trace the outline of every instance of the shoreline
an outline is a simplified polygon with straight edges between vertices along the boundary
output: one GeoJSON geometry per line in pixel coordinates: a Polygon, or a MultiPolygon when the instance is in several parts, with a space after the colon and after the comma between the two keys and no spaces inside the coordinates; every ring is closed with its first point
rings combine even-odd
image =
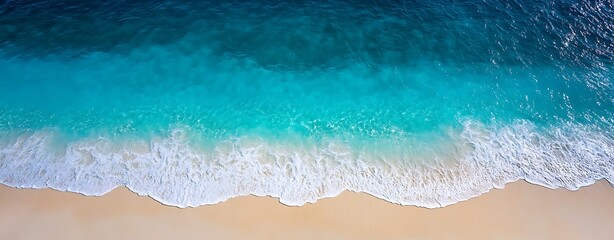
{"type": "Polygon", "coordinates": [[[140,238],[161,239],[175,237],[191,239],[213,238],[314,239],[371,239],[375,238],[398,239],[412,238],[416,239],[469,239],[524,239],[528,238],[547,239],[608,239],[614,222],[614,188],[604,179],[592,185],[573,191],[562,189],[550,189],[522,181],[506,184],[504,189],[494,189],[480,196],[441,208],[432,209],[394,204],[367,194],[345,191],[338,196],[319,200],[300,207],[292,207],[281,204],[278,200],[270,197],[247,196],[234,198],[217,204],[184,209],[164,205],[146,196],[139,196],[123,186],[99,197],[90,197],[79,194],[47,189],[18,189],[0,185],[0,239],[77,239],[140,238]]]}
{"type": "Polygon", "coordinates": [[[323,141],[316,147],[301,147],[279,142],[269,143],[259,140],[220,141],[212,151],[205,151],[189,144],[185,132],[177,131],[171,136],[149,142],[117,143],[107,139],[84,139],[71,143],[58,152],[50,150],[54,145],[54,134],[43,132],[25,135],[5,146],[1,151],[10,155],[0,169],[0,182],[10,186],[23,187],[47,187],[94,195],[102,195],[119,186],[125,186],[140,194],[146,194],[169,206],[192,207],[216,203],[233,197],[253,194],[279,197],[285,205],[301,205],[325,197],[334,196],[347,189],[370,194],[394,203],[434,208],[449,205],[480,195],[494,187],[499,188],[512,181],[522,179],[552,188],[576,189],[602,178],[614,183],[610,169],[614,169],[614,163],[608,160],[614,158],[609,150],[614,144],[607,134],[585,130],[582,126],[562,129],[554,127],[543,133],[530,123],[522,121],[500,129],[493,129],[469,121],[457,140],[442,145],[450,144],[450,151],[428,147],[415,158],[411,152],[382,151],[354,149],[346,144],[330,140],[323,141]]]}

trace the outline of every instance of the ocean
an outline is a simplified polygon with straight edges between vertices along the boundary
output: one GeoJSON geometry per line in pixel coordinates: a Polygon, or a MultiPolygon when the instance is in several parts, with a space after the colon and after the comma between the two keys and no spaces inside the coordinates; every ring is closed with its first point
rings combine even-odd
{"type": "Polygon", "coordinates": [[[614,4],[613,0],[495,1],[453,0],[413,1],[297,1],[176,1],[124,1],[7,1],[0,2],[0,183],[18,188],[48,188],[99,196],[121,186],[165,204],[181,207],[195,207],[247,195],[270,196],[287,205],[301,205],[349,191],[364,192],[394,203],[433,208],[457,203],[519,179],[550,188],[577,189],[603,179],[614,184],[614,4]]]}

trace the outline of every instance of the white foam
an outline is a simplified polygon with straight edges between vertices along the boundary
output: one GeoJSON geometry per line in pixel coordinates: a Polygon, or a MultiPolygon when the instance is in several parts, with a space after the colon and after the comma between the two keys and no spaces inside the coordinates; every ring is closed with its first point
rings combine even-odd
{"type": "Polygon", "coordinates": [[[4,145],[0,152],[0,182],[6,185],[23,188],[51,188],[91,195],[102,195],[119,186],[125,186],[140,195],[147,195],[165,204],[181,207],[192,207],[220,202],[236,196],[252,195],[277,197],[282,204],[297,206],[323,198],[335,196],[345,190],[367,193],[394,203],[432,208],[445,206],[477,196],[493,188],[502,188],[507,183],[521,179],[550,188],[576,189],[604,178],[614,184],[614,140],[611,135],[578,125],[538,130],[531,123],[521,122],[497,129],[468,121],[462,132],[456,134],[454,145],[448,153],[414,157],[430,164],[405,164],[394,159],[375,160],[377,154],[357,151],[339,141],[326,140],[314,146],[273,143],[257,138],[241,138],[219,142],[211,152],[191,147],[182,130],[176,130],[169,138],[157,138],[149,141],[139,140],[119,144],[103,138],[84,139],[69,143],[65,150],[59,153],[51,148],[54,131],[46,130],[19,137],[4,145]]]}

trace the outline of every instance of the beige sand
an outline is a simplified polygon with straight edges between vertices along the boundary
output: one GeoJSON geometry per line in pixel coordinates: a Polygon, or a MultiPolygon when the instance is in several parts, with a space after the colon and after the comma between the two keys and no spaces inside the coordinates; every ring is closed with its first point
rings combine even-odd
{"type": "Polygon", "coordinates": [[[346,192],[337,197],[323,200],[301,207],[287,207],[268,197],[239,197],[220,204],[189,209],[181,209],[165,206],[146,197],[139,197],[125,189],[117,189],[103,197],[87,197],[77,194],[46,190],[16,189],[0,186],[0,239],[233,239],[255,238],[260,239],[614,239],[614,188],[606,182],[601,182],[574,192],[562,189],[552,190],[522,182],[508,184],[504,190],[494,190],[477,198],[440,209],[428,209],[395,205],[364,194],[346,192]]]}

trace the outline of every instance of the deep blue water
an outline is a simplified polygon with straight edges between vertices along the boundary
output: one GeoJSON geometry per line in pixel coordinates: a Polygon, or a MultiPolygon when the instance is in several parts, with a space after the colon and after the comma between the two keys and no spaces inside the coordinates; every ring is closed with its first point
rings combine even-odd
{"type": "Polygon", "coordinates": [[[0,5],[0,133],[0,182],[11,186],[48,187],[97,195],[123,185],[171,205],[192,206],[216,202],[234,196],[249,194],[277,196],[287,204],[300,204],[345,190],[364,191],[395,202],[425,206],[441,206],[471,197],[510,181],[523,179],[551,187],[577,188],[603,178],[613,181],[614,171],[614,3],[610,1],[433,1],[3,1],[0,5]]]}

